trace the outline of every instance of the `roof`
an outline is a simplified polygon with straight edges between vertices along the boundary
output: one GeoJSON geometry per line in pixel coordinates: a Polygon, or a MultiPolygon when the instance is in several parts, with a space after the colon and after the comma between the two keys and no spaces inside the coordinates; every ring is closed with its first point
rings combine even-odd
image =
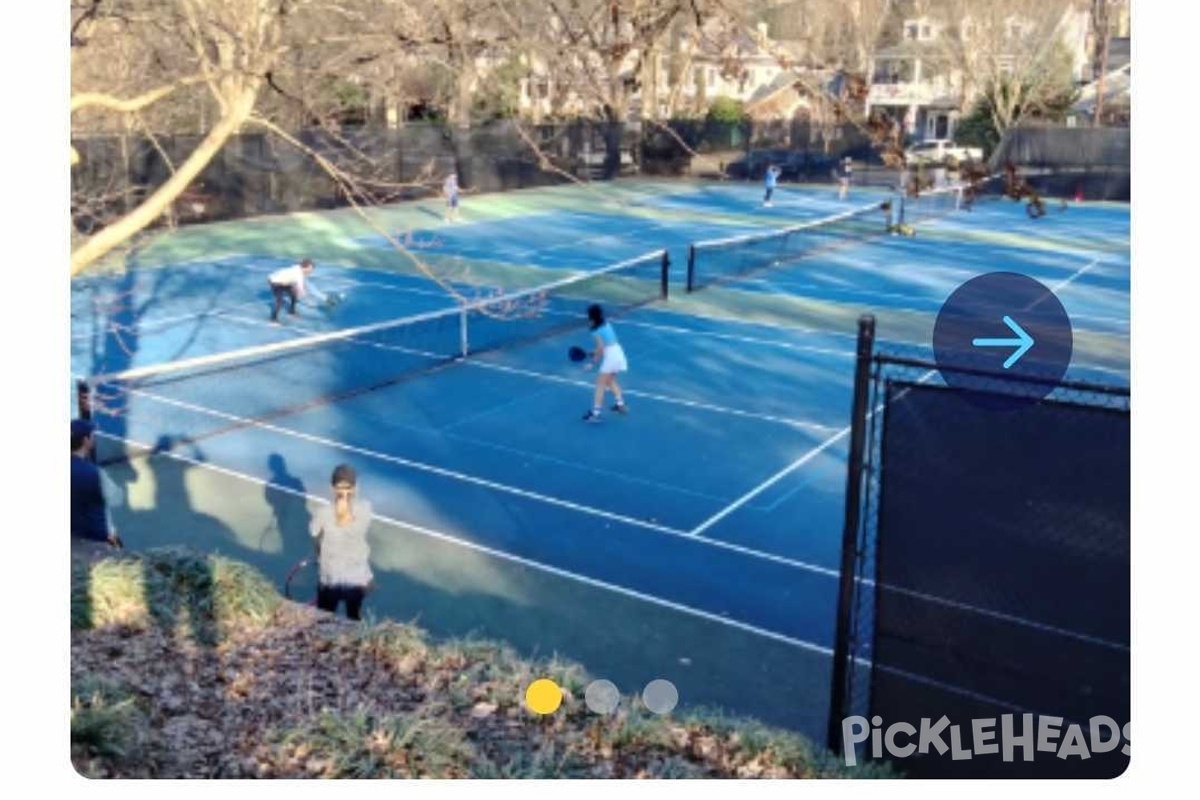
{"type": "Polygon", "coordinates": [[[876,50],[872,57],[878,59],[909,58],[931,58],[944,57],[944,53],[933,43],[927,42],[904,41],[898,44],[876,50]]]}
{"type": "MultiPolygon", "coordinates": [[[[1127,64],[1117,69],[1110,71],[1104,76],[1103,89],[1103,98],[1106,105],[1118,102],[1128,102],[1131,96],[1131,66],[1127,64]]],[[[1099,81],[1093,81],[1082,88],[1079,99],[1072,107],[1072,111],[1090,113],[1094,110],[1099,81]]]]}
{"type": "Polygon", "coordinates": [[[792,71],[784,71],[779,74],[769,84],[759,87],[746,102],[752,104],[763,102],[773,97],[784,90],[790,90],[800,77],[792,71]]]}
{"type": "Polygon", "coordinates": [[[745,102],[748,109],[768,103],[786,93],[790,93],[797,101],[808,103],[805,92],[798,92],[793,88],[798,84],[806,81],[819,83],[827,87],[831,86],[829,74],[810,72],[802,74],[792,70],[782,72],[770,83],[761,87],[745,102]]]}

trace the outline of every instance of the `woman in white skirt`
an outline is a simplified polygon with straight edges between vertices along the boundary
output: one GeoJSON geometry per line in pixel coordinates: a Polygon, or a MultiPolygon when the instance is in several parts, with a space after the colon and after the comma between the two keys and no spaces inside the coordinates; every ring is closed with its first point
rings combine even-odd
{"type": "Polygon", "coordinates": [[[592,353],[592,361],[585,365],[585,369],[590,369],[599,364],[599,373],[596,380],[592,409],[583,416],[585,422],[599,422],[606,390],[611,390],[615,398],[614,411],[623,414],[628,413],[616,375],[628,369],[626,357],[612,326],[605,318],[601,306],[592,304],[587,311],[591,329],[596,345],[592,353]]]}

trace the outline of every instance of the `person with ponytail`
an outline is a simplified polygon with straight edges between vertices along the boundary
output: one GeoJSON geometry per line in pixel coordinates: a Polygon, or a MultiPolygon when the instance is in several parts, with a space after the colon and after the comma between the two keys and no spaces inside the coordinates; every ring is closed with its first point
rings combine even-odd
{"type": "Polygon", "coordinates": [[[317,551],[318,573],[317,607],[336,614],[340,603],[345,602],[347,618],[359,621],[364,598],[373,585],[367,534],[373,514],[370,502],[357,495],[357,475],[350,465],[340,464],[334,470],[332,475],[333,503],[320,508],[314,516],[311,531],[317,551]]]}

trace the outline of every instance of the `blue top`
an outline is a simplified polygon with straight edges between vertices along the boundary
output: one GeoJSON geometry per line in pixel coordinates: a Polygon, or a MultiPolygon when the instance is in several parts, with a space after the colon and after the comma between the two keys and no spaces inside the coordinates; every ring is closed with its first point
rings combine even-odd
{"type": "Polygon", "coordinates": [[[776,186],[778,171],[776,167],[769,167],[766,173],[765,180],[766,187],[773,188],[776,186]]]}
{"type": "Polygon", "coordinates": [[[602,326],[593,330],[593,334],[598,337],[605,347],[619,344],[615,331],[609,322],[605,322],[602,326]]]}
{"type": "Polygon", "coordinates": [[[106,541],[109,534],[106,510],[99,468],[89,460],[72,454],[71,461],[71,537],[100,541],[106,541]]]}

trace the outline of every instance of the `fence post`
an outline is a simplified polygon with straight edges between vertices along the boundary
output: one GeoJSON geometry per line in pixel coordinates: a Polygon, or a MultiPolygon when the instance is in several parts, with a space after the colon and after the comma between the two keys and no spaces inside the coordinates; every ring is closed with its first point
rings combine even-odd
{"type": "Polygon", "coordinates": [[[661,261],[661,298],[664,300],[668,299],[669,293],[669,271],[670,265],[669,252],[664,249],[661,261]]]}
{"type": "Polygon", "coordinates": [[[848,460],[848,475],[842,543],[838,603],[827,738],[829,749],[837,753],[841,748],[841,720],[846,710],[847,683],[854,678],[848,674],[850,651],[850,632],[855,590],[861,494],[868,414],[870,371],[875,335],[875,317],[863,314],[859,320],[848,460]]]}
{"type": "Polygon", "coordinates": [[[695,249],[695,245],[689,245],[686,281],[686,289],[690,294],[694,289],[694,275],[695,249]]]}

